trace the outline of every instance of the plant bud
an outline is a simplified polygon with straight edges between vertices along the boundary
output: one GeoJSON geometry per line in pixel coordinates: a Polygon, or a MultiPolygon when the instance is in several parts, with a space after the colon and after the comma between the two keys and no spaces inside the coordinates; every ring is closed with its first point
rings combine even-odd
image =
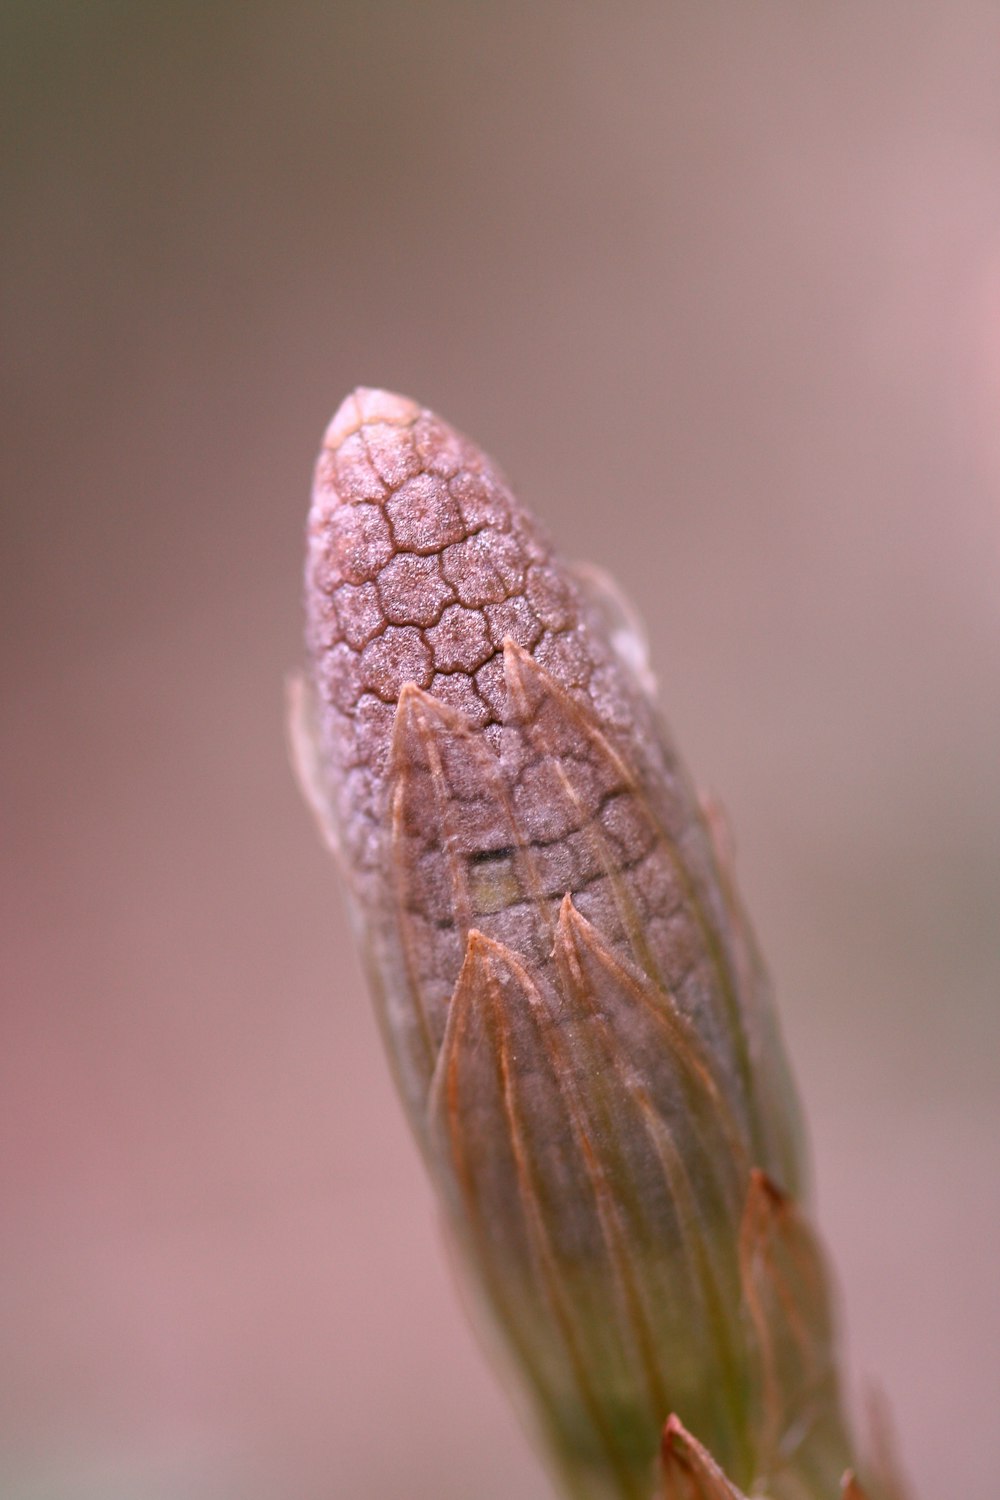
{"type": "Polygon", "coordinates": [[[489,458],[434,415],[400,396],[360,389],[333,417],[316,469],[306,579],[310,680],[295,691],[293,734],[302,781],[342,866],[382,1028],[404,1104],[467,1270],[528,1391],[531,1414],[569,1494],[596,1500],[650,1500],[665,1420],[675,1412],[698,1441],[677,1424],[663,1441],[667,1496],[716,1498],[767,1480],[776,1500],[834,1493],[847,1460],[835,1388],[822,1264],[791,1199],[802,1191],[797,1113],[762,967],[735,892],[718,815],[697,800],[658,718],[639,632],[604,575],[563,565],[489,458]]]}

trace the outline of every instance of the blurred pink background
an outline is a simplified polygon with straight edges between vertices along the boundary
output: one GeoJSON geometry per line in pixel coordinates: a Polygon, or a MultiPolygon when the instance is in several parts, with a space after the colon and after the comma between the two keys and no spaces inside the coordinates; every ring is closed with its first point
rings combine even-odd
{"type": "Polygon", "coordinates": [[[567,551],[611,567],[646,616],[666,710],[697,778],[722,796],[736,829],[743,886],[771,965],[811,1124],[819,1215],[840,1275],[853,1380],[876,1377],[889,1394],[918,1496],[994,1500],[1000,1376],[1000,1062],[1000,8],[991,0],[928,4],[425,4],[78,6],[7,1],[3,8],[4,260],[3,912],[0,1071],[0,1491],[7,1500],[544,1499],[548,1485],[465,1325],[440,1248],[430,1197],[389,1085],[331,867],[294,788],[283,741],[283,675],[300,661],[300,551],[312,456],[329,413],[354,383],[384,384],[422,398],[493,451],[567,551]]]}

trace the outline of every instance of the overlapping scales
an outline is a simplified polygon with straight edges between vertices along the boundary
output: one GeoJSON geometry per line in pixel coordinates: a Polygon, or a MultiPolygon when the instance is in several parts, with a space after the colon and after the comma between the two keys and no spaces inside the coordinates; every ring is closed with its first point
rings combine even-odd
{"type": "Polygon", "coordinates": [[[686,1015],[709,1053],[747,1145],[754,1135],[744,1076],[745,1043],[728,963],[675,846],[668,839],[636,778],[586,705],[570,695],[524,650],[509,640],[504,647],[506,702],[500,737],[492,742],[455,710],[410,684],[403,689],[396,712],[388,788],[393,898],[414,1013],[402,1065],[408,1097],[416,1099],[433,1066],[468,933],[473,926],[507,946],[538,974],[550,967],[556,908],[567,893],[615,953],[638,964],[660,994],[661,1002],[686,1015]]]}
{"type": "Polygon", "coordinates": [[[569,695],[524,651],[510,644],[505,659],[508,695],[502,752],[508,774],[522,798],[529,834],[544,846],[547,837],[574,841],[588,876],[582,884],[567,883],[579,910],[600,930],[610,945],[631,956],[692,1024],[712,1054],[749,1139],[752,1134],[746,1039],[734,977],[723,945],[675,842],[671,839],[633,769],[605,733],[588,706],[569,695]]]}
{"type": "Polygon", "coordinates": [[[666,1412],[679,1409],[737,1474],[749,1468],[745,1440],[751,1355],[740,1333],[737,1240],[750,1171],[737,1128],[697,1035],[634,964],[617,955],[566,897],[558,915],[552,965],[541,979],[508,947],[472,929],[430,1095],[430,1139],[435,1158],[448,1174],[451,1218],[471,1252],[563,1454],[572,1453],[582,1493],[649,1496],[651,1463],[666,1412]]]}

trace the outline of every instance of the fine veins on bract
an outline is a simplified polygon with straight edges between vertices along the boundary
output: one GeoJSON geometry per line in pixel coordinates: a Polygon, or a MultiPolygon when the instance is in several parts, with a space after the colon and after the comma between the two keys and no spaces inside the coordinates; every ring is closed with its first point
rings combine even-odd
{"type": "Polygon", "coordinates": [[[323,439],[309,521],[306,590],[310,675],[294,692],[293,733],[301,779],[344,873],[383,1032],[404,1104],[478,1297],[520,1373],[529,1411],[568,1494],[598,1500],[765,1493],[777,1500],[835,1497],[849,1457],[836,1389],[825,1275],[819,1251],[796,1202],[803,1192],[796,1108],[762,966],[737,897],[718,814],[696,798],[657,715],[640,635],[612,584],[597,571],[564,565],[488,457],[428,410],[385,391],[359,389],[344,401],[323,439]]]}

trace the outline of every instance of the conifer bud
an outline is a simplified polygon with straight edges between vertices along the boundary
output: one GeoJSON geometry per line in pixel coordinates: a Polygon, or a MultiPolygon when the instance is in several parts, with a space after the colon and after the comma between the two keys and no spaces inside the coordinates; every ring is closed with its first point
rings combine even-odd
{"type": "Polygon", "coordinates": [[[293,735],[303,784],[342,866],[382,1028],[405,1108],[478,1298],[520,1374],[531,1417],[569,1494],[587,1500],[651,1500],[660,1468],[667,1500],[721,1500],[753,1488],[778,1500],[832,1500],[849,1458],[838,1403],[822,1260],[795,1202],[802,1190],[796,1107],[762,967],[736,894],[718,815],[696,798],[658,717],[639,631],[604,575],[564,565],[490,459],[417,403],[363,388],[348,397],[329,426],[316,470],[306,578],[310,675],[295,694],[293,735]]]}

